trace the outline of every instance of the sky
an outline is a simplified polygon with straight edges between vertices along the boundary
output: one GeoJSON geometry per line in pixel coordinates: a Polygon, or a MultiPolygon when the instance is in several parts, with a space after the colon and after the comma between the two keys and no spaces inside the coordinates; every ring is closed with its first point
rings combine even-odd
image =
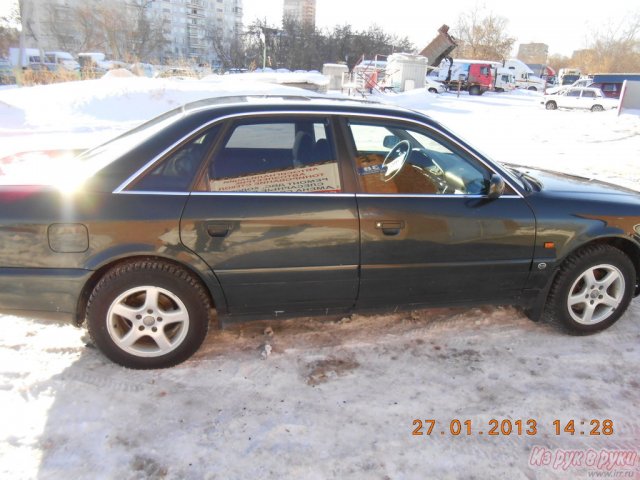
{"type": "MultiPolygon", "coordinates": [[[[316,0],[317,14],[316,22],[318,27],[331,27],[337,24],[350,24],[358,29],[363,29],[372,24],[377,24],[389,33],[408,37],[419,51],[426,46],[437,33],[437,29],[444,23],[454,28],[460,14],[471,10],[477,5],[508,20],[508,34],[516,38],[515,55],[519,43],[541,42],[548,45],[550,54],[557,53],[570,56],[574,50],[585,48],[594,32],[606,30],[610,25],[616,27],[623,23],[626,16],[633,12],[640,13],[640,2],[636,0],[608,0],[605,8],[594,9],[590,2],[570,2],[563,0],[552,2],[528,2],[509,0],[493,0],[485,2],[474,0],[458,0],[454,2],[415,0],[395,0],[391,2],[377,2],[361,0],[316,0]]],[[[265,19],[274,24],[280,24],[283,0],[243,0],[244,21],[247,25],[257,18],[265,19]]]]}

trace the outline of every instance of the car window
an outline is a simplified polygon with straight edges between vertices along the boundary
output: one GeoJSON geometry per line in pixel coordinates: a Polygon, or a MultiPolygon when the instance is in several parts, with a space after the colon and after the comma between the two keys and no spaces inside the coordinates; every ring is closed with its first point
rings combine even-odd
{"type": "Polygon", "coordinates": [[[204,133],[198,135],[169,155],[132,186],[131,191],[149,191],[180,192],[187,191],[193,180],[209,149],[212,145],[219,130],[219,126],[215,126],[204,133]]]}
{"type": "Polygon", "coordinates": [[[572,89],[567,92],[566,96],[571,97],[579,97],[581,92],[579,89],[572,89]]]}
{"type": "Polygon", "coordinates": [[[617,90],[617,85],[615,84],[605,84],[602,86],[602,90],[605,92],[616,92],[617,90]]]}
{"type": "Polygon", "coordinates": [[[327,119],[289,119],[243,121],[234,125],[223,144],[214,157],[208,169],[208,182],[209,192],[262,192],[277,193],[284,192],[325,193],[342,191],[342,187],[337,160],[327,119]]]}
{"type": "Polygon", "coordinates": [[[594,91],[590,90],[584,90],[582,93],[582,97],[589,98],[596,98],[596,94],[594,91]]]}
{"type": "Polygon", "coordinates": [[[456,194],[467,195],[486,194],[491,173],[487,168],[467,155],[459,148],[430,131],[391,125],[371,124],[352,121],[349,125],[356,148],[355,165],[362,190],[366,193],[438,194],[456,194]]]}

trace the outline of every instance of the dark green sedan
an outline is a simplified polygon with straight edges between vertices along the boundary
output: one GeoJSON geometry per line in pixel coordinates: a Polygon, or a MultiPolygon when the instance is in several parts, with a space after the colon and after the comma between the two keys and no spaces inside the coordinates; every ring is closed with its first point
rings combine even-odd
{"type": "Polygon", "coordinates": [[[56,178],[34,181],[39,171],[0,187],[0,308],[69,314],[78,325],[85,323],[95,344],[113,361],[130,368],[170,367],[190,357],[204,341],[211,320],[336,314],[350,311],[456,305],[513,304],[521,306],[532,319],[546,318],[579,335],[603,330],[620,318],[639,289],[640,255],[640,195],[623,188],[542,171],[527,171],[496,164],[430,118],[408,110],[358,102],[326,99],[238,97],[193,103],[167,113],[80,156],[56,178]]]}

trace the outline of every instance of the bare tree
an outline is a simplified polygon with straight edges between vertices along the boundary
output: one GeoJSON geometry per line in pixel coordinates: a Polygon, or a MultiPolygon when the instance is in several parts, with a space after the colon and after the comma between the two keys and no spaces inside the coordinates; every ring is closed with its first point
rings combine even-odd
{"type": "Polygon", "coordinates": [[[108,2],[90,2],[68,6],[52,4],[49,9],[46,23],[49,31],[58,47],[71,52],[92,51],[103,51],[120,60],[147,60],[159,54],[168,42],[164,33],[163,19],[151,15],[150,7],[153,0],[115,0],[108,2]]]}
{"type": "Polygon", "coordinates": [[[567,67],[571,65],[571,59],[566,56],[558,54],[554,54],[549,56],[547,61],[547,65],[557,72],[562,68],[567,67]]]}
{"type": "Polygon", "coordinates": [[[640,71],[640,8],[634,12],[630,12],[619,24],[609,25],[603,31],[595,32],[586,49],[575,52],[572,59],[572,64],[581,68],[584,72],[593,73],[628,72],[635,72],[640,71]]]}
{"type": "Polygon", "coordinates": [[[19,41],[20,32],[18,28],[20,24],[20,16],[18,8],[16,3],[15,7],[7,17],[0,17],[0,57],[7,55],[10,47],[14,47],[18,45],[19,41]]]}
{"type": "Polygon", "coordinates": [[[211,47],[223,69],[229,68],[242,67],[245,63],[246,53],[245,40],[247,36],[254,35],[250,32],[244,35],[236,34],[231,38],[224,36],[224,29],[210,23],[205,30],[205,39],[211,47]]]}
{"type": "Polygon", "coordinates": [[[472,10],[459,16],[454,34],[458,42],[456,55],[463,58],[490,60],[503,60],[509,57],[516,39],[507,34],[507,19],[490,12],[486,13],[478,5],[472,10]]]}

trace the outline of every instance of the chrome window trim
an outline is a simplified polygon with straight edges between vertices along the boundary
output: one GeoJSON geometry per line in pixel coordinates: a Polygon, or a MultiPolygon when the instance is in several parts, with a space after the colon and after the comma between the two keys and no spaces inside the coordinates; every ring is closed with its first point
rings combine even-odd
{"type": "MultiPolygon", "coordinates": [[[[488,195],[450,194],[404,194],[382,193],[378,194],[362,193],[333,193],[289,192],[191,192],[191,196],[265,196],[314,197],[332,197],[351,198],[355,197],[374,198],[441,198],[488,199],[488,195]]],[[[519,195],[509,194],[500,196],[499,198],[514,199],[520,199],[519,195]]],[[[121,192],[124,193],[139,193],[137,192],[121,192]]]]}
{"type": "MultiPolygon", "coordinates": [[[[375,198],[394,198],[398,197],[407,198],[444,198],[485,199],[490,198],[486,195],[470,194],[404,194],[400,193],[396,194],[390,193],[382,193],[378,194],[366,193],[359,194],[356,197],[375,198]]],[[[517,199],[521,198],[520,196],[512,194],[505,195],[502,195],[496,199],[506,198],[517,199]]]]}
{"type": "Polygon", "coordinates": [[[321,192],[317,193],[305,192],[191,192],[191,196],[274,196],[297,197],[305,197],[309,196],[314,197],[328,197],[349,198],[353,198],[357,195],[354,193],[333,193],[321,192]]]}
{"type": "MultiPolygon", "coordinates": [[[[321,110],[317,111],[295,110],[246,112],[226,115],[213,119],[185,135],[154,157],[117,187],[112,193],[116,194],[123,193],[128,186],[147,170],[151,168],[173,149],[188,139],[198,134],[216,123],[236,118],[248,117],[252,118],[295,115],[316,116],[347,116],[363,118],[372,118],[378,120],[392,120],[416,125],[436,132],[459,147],[490,170],[498,170],[502,175],[505,181],[516,193],[517,197],[524,198],[517,187],[512,182],[512,177],[498,165],[490,165],[485,161],[445,132],[413,119],[392,115],[359,112],[337,108],[330,111],[321,110]]],[[[187,194],[190,192],[174,192],[187,194]]]]}
{"type": "Polygon", "coordinates": [[[132,191],[112,192],[113,193],[123,194],[130,195],[160,195],[181,196],[189,196],[191,192],[185,192],[163,191],[140,191],[130,190],[132,191]]]}

